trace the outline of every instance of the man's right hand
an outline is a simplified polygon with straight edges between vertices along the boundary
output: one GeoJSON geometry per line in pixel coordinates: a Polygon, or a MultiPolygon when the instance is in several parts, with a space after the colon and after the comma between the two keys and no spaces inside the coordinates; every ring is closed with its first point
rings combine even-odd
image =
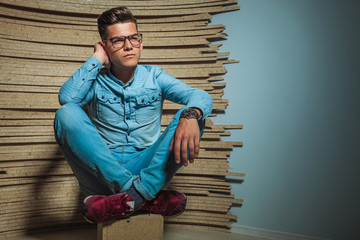
{"type": "Polygon", "coordinates": [[[111,63],[107,53],[105,49],[104,43],[100,42],[99,42],[95,44],[94,49],[94,54],[93,52],[92,56],[98,59],[102,64],[105,68],[109,68],[111,67],[111,63]]]}

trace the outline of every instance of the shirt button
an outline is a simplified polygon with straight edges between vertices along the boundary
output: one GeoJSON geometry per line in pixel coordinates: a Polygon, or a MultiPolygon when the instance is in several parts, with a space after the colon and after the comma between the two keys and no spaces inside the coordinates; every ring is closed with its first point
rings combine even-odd
{"type": "Polygon", "coordinates": [[[128,132],[127,135],[130,136],[130,132],[128,132]]]}
{"type": "Polygon", "coordinates": [[[92,65],[93,66],[95,66],[94,62],[92,65]]]}
{"type": "Polygon", "coordinates": [[[115,102],[117,98],[115,96],[114,100],[115,102]]]}
{"type": "Polygon", "coordinates": [[[129,120],[131,118],[127,117],[126,116],[126,120],[129,120]]]}
{"type": "Polygon", "coordinates": [[[126,103],[129,103],[129,100],[126,100],[126,103]]]}
{"type": "Polygon", "coordinates": [[[85,78],[81,79],[84,81],[85,81],[85,78]]]}
{"type": "Polygon", "coordinates": [[[102,96],[101,98],[104,99],[106,97],[102,96]]]}
{"type": "Polygon", "coordinates": [[[144,103],[144,99],[143,98],[141,102],[144,103]]]}

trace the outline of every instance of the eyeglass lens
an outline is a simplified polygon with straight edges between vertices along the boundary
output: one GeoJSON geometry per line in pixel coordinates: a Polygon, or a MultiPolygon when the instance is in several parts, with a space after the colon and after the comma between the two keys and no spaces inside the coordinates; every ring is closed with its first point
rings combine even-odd
{"type": "Polygon", "coordinates": [[[112,44],[114,48],[122,48],[125,44],[126,39],[127,37],[133,47],[139,47],[142,41],[142,39],[141,34],[135,34],[128,36],[124,36],[116,37],[112,39],[111,40],[112,44]]]}

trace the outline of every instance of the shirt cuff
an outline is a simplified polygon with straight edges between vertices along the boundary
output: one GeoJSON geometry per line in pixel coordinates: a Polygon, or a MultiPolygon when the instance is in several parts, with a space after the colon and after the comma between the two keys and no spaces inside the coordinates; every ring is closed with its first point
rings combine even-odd
{"type": "Polygon", "coordinates": [[[91,57],[83,64],[82,68],[83,68],[89,71],[90,72],[94,72],[98,73],[101,70],[102,66],[101,62],[96,58],[95,57],[91,57]]]}

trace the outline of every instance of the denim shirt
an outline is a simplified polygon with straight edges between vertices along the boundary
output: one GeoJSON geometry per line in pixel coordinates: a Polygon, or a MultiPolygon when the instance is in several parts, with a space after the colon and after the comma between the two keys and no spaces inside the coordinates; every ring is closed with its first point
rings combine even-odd
{"type": "Polygon", "coordinates": [[[203,115],[203,119],[210,115],[212,110],[212,98],[208,93],[200,89],[193,88],[168,74],[159,67],[150,65],[138,65],[132,79],[126,85],[114,77],[108,69],[102,68],[102,64],[94,57],[90,57],[65,83],[60,90],[59,95],[59,101],[61,105],[69,103],[75,103],[82,107],[88,103],[89,109],[89,117],[97,129],[100,134],[105,140],[108,146],[112,149],[122,146],[132,146],[141,149],[150,146],[157,140],[160,135],[161,125],[161,117],[164,99],[180,104],[201,109],[203,115]]]}

